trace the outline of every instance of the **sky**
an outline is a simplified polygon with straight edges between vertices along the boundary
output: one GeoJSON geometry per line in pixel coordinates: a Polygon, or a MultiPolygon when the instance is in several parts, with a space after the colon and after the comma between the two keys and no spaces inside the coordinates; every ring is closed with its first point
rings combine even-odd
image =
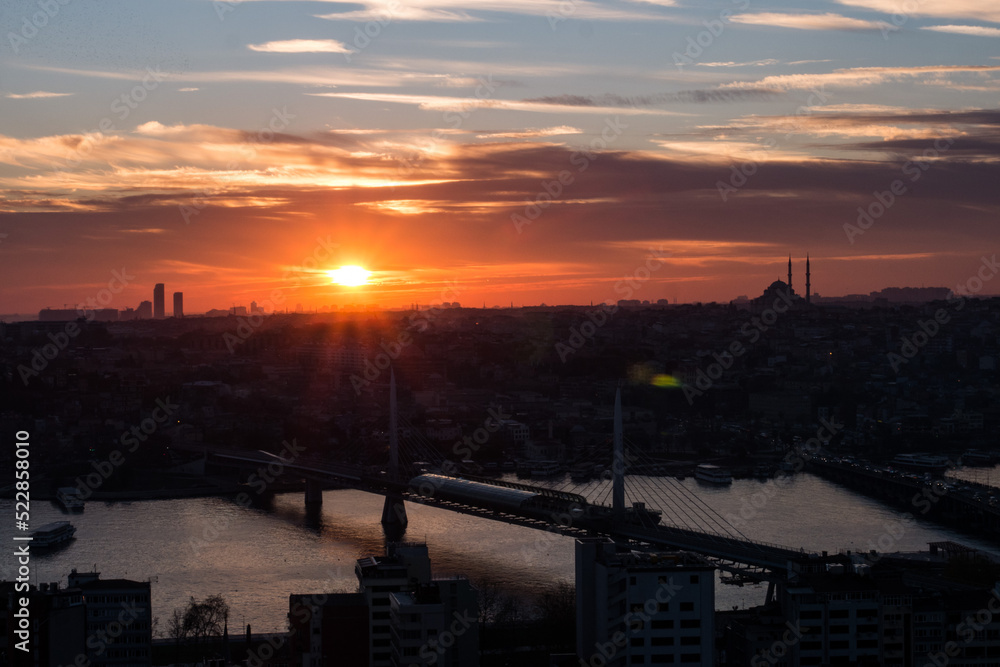
{"type": "MultiPolygon", "coordinates": [[[[719,302],[759,294],[794,261],[793,287],[803,292],[805,255],[811,256],[813,292],[829,297],[899,286],[963,286],[996,251],[1000,205],[1000,7],[995,0],[840,0],[829,2],[646,0],[368,0],[362,3],[280,0],[5,0],[0,15],[0,313],[35,313],[43,307],[75,307],[97,297],[106,308],[136,307],[161,282],[168,293],[183,291],[188,313],[256,302],[279,308],[457,302],[465,306],[584,304],[622,299],[719,302]],[[336,285],[328,273],[349,264],[370,270],[368,285],[336,285]]],[[[982,294],[1000,293],[987,281],[982,294]]]]}

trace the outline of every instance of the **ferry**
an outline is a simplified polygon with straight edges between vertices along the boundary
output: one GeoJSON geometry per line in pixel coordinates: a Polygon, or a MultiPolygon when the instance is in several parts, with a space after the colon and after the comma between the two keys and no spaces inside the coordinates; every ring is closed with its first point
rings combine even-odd
{"type": "Polygon", "coordinates": [[[911,453],[909,454],[898,454],[891,462],[892,465],[915,471],[926,472],[943,472],[948,469],[951,463],[949,459],[945,456],[931,455],[920,453],[911,453]]]}
{"type": "Polygon", "coordinates": [[[83,511],[85,504],[78,489],[74,487],[60,487],[56,493],[56,499],[66,510],[71,512],[76,511],[83,511]]]}
{"type": "Polygon", "coordinates": [[[546,477],[555,475],[561,472],[561,468],[557,461],[535,461],[530,463],[530,475],[533,477],[546,477]]]}
{"type": "Polygon", "coordinates": [[[710,464],[699,464],[695,471],[695,478],[700,481],[712,484],[721,485],[728,485],[732,483],[732,477],[730,472],[724,468],[710,464]]]}
{"type": "Polygon", "coordinates": [[[962,454],[961,458],[961,462],[963,466],[977,467],[990,466],[995,463],[995,458],[992,453],[979,450],[971,449],[962,454]]]}
{"type": "Polygon", "coordinates": [[[41,549],[57,546],[73,538],[76,529],[69,521],[58,521],[43,525],[32,532],[32,536],[31,547],[41,549]]]}

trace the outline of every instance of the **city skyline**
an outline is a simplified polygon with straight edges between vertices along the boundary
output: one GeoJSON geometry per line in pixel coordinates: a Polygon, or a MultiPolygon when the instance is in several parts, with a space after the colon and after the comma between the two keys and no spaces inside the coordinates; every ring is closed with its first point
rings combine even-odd
{"type": "Polygon", "coordinates": [[[438,300],[442,290],[455,289],[466,303],[582,303],[619,298],[614,285],[654,258],[664,261],[643,287],[650,301],[725,302],[745,292],[741,285],[766,284],[789,252],[822,261],[821,294],[867,293],[889,285],[960,285],[976,273],[995,220],[1000,12],[983,0],[899,9],[882,0],[852,0],[759,8],[740,0],[688,6],[679,1],[633,2],[452,3],[433,0],[414,6],[374,1],[349,10],[336,3],[203,2],[121,5],[98,20],[89,6],[63,5],[39,26],[32,2],[14,2],[3,58],[0,255],[11,273],[0,289],[0,312],[30,312],[99,290],[123,266],[140,280],[201,286],[186,306],[194,312],[234,299],[245,302],[276,292],[307,308],[335,302],[371,302],[385,308],[438,300]],[[370,271],[366,285],[337,284],[331,274],[346,265],[370,271]]]}

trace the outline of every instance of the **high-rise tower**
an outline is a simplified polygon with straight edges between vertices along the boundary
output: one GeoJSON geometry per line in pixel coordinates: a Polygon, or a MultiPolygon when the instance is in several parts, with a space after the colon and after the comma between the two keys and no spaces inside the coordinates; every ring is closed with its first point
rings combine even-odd
{"type": "Polygon", "coordinates": [[[163,283],[159,283],[154,285],[153,314],[154,319],[165,319],[165,287],[163,283]]]}
{"type": "Polygon", "coordinates": [[[173,317],[178,318],[184,318],[183,307],[183,292],[174,292],[173,295],[173,317]]]}
{"type": "Polygon", "coordinates": [[[788,274],[787,285],[790,293],[792,289],[792,261],[789,253],[788,264],[788,274]]]}

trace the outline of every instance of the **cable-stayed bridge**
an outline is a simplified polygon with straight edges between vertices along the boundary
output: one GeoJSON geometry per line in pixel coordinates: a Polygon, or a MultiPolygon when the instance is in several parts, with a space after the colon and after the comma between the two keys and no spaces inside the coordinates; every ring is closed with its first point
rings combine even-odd
{"type": "Polygon", "coordinates": [[[400,529],[406,526],[406,501],[489,519],[572,536],[605,536],[640,547],[687,550],[700,554],[722,569],[758,580],[783,574],[791,560],[807,556],[804,550],[752,540],[723,518],[690,489],[672,477],[651,477],[627,474],[628,469],[648,469],[653,463],[634,447],[626,455],[621,426],[620,398],[616,398],[614,443],[610,465],[599,481],[562,480],[558,483],[524,483],[437,470],[455,470],[429,443],[399,444],[394,384],[391,380],[389,448],[389,463],[384,468],[326,461],[307,454],[282,457],[272,453],[214,450],[209,453],[214,463],[238,467],[269,466],[283,475],[306,479],[306,504],[322,503],[321,490],[333,484],[386,496],[382,524],[400,529]]]}

